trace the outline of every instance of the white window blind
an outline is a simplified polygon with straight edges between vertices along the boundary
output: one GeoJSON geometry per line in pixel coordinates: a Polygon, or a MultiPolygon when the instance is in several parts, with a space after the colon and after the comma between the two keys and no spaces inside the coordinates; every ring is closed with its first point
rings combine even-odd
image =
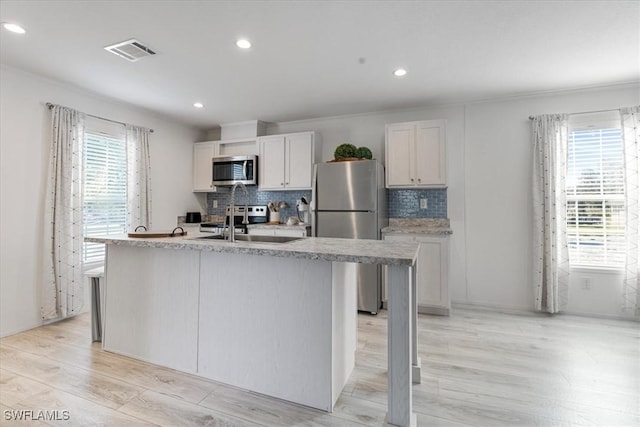
{"type": "Polygon", "coordinates": [[[567,228],[570,262],[572,266],[609,267],[623,267],[625,257],[625,212],[624,189],[623,146],[620,128],[610,127],[572,130],[569,135],[568,148],[568,165],[566,186],[567,194],[567,228]]]}
{"type": "MultiPolygon", "coordinates": [[[[85,133],[84,145],[83,207],[84,223],[84,236],[88,237],[95,236],[116,235],[126,233],[127,204],[127,170],[125,140],[96,134],[85,133]]],[[[86,265],[104,261],[104,244],[84,243],[83,248],[83,260],[86,265]]]]}

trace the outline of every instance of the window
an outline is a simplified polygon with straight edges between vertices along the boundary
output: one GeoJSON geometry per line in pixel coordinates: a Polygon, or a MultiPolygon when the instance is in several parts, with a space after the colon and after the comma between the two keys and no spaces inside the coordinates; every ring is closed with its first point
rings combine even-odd
{"type": "Polygon", "coordinates": [[[625,264],[625,209],[624,186],[624,157],[622,135],[619,123],[614,120],[603,122],[572,123],[569,134],[566,190],[567,194],[567,230],[570,262],[572,266],[619,268],[625,264]]]}
{"type": "MultiPolygon", "coordinates": [[[[83,175],[83,204],[84,236],[89,237],[93,236],[118,235],[126,233],[127,207],[127,182],[126,147],[124,138],[117,136],[107,136],[87,131],[84,142],[83,175]]],[[[104,244],[83,243],[83,261],[86,265],[104,262],[104,244]]]]}

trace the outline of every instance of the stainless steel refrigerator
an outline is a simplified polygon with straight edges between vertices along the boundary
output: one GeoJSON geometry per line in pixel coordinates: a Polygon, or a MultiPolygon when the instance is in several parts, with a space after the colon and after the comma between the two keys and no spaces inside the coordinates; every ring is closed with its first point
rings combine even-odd
{"type": "MultiPolygon", "coordinates": [[[[313,202],[314,206],[313,219],[313,235],[317,237],[327,237],[380,240],[381,236],[381,229],[388,225],[387,205],[383,166],[375,160],[361,160],[316,164],[314,170],[313,202]]],[[[381,306],[381,287],[382,271],[381,266],[375,265],[358,264],[358,310],[377,314],[381,306]]]]}

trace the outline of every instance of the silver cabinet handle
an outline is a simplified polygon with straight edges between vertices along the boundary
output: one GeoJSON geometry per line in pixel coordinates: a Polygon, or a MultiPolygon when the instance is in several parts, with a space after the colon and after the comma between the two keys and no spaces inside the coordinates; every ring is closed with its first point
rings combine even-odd
{"type": "Polygon", "coordinates": [[[415,179],[411,178],[411,182],[414,182],[414,180],[415,179]]]}

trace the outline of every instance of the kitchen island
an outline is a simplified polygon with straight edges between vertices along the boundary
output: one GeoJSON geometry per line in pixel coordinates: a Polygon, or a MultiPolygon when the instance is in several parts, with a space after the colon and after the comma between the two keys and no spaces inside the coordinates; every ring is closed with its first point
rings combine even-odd
{"type": "Polygon", "coordinates": [[[420,382],[415,327],[415,290],[412,284],[418,245],[413,243],[324,238],[307,238],[286,243],[230,242],[198,238],[198,233],[191,236],[164,238],[86,238],[88,242],[107,243],[105,304],[104,349],[282,399],[325,410],[331,411],[354,366],[357,328],[356,307],[355,263],[386,264],[389,272],[388,321],[388,424],[402,426],[416,424],[412,409],[411,383],[420,382]]]}

